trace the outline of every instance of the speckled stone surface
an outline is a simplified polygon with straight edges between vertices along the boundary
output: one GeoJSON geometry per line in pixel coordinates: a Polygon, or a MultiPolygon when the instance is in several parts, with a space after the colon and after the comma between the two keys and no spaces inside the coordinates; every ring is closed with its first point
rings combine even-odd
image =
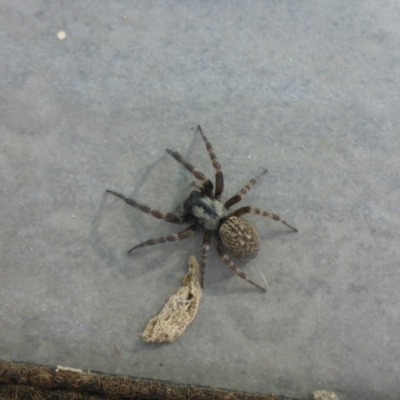
{"type": "Polygon", "coordinates": [[[398,399],[400,395],[400,213],[400,91],[400,4],[396,1],[328,1],[230,2],[56,1],[17,1],[0,3],[0,168],[1,174],[0,359],[66,366],[250,391],[305,397],[319,389],[334,390],[341,399],[398,399]],[[166,300],[180,285],[190,254],[200,255],[202,234],[183,242],[143,248],[129,256],[125,252],[136,243],[182,229],[135,210],[104,191],[109,187],[166,212],[175,209],[183,200],[194,178],[164,151],[166,147],[177,149],[208,176],[214,173],[201,137],[190,129],[200,123],[213,145],[225,174],[225,200],[266,167],[269,171],[238,205],[253,205],[282,216],[300,230],[296,235],[277,222],[255,216],[248,217],[260,233],[261,249],[256,260],[236,263],[256,282],[269,287],[265,295],[239,279],[220,261],[213,240],[208,260],[204,291],[197,318],[177,343],[162,345],[146,344],[139,336],[149,319],[160,311],[166,300]],[[58,32],[65,31],[66,38],[60,41],[58,32]]]}

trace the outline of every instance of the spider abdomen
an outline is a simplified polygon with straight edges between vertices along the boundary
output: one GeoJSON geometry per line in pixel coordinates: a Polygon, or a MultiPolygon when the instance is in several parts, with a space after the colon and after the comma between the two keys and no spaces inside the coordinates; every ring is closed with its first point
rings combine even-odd
{"type": "Polygon", "coordinates": [[[229,250],[234,256],[240,259],[251,259],[257,256],[259,249],[259,244],[260,242],[258,233],[254,227],[247,221],[241,218],[235,216],[231,216],[222,224],[219,230],[219,236],[225,248],[229,250]]]}

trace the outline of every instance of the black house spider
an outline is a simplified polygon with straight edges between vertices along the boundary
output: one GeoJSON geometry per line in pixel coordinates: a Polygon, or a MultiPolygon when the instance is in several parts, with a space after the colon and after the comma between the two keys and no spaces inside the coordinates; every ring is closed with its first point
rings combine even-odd
{"type": "Polygon", "coordinates": [[[175,234],[165,236],[155,239],[150,239],[135,246],[128,251],[128,254],[141,247],[186,239],[194,235],[195,231],[200,228],[205,229],[201,255],[201,285],[203,286],[204,271],[206,266],[206,260],[212,234],[216,236],[217,242],[217,250],[224,263],[240,277],[252,285],[265,292],[266,290],[247,277],[230,259],[225,251],[226,248],[236,257],[240,259],[250,259],[256,257],[259,250],[259,235],[253,226],[240,216],[247,213],[260,215],[282,223],[295,232],[299,231],[277,215],[249,206],[243,207],[231,212],[229,211],[230,207],[242,200],[246,193],[267,170],[265,170],[253,179],[236,194],[224,203],[221,202],[221,197],[224,187],[224,180],[222,170],[212,146],[203,132],[200,126],[196,127],[203,138],[215,172],[215,191],[213,195],[214,185],[206,176],[183,158],[178,152],[167,149],[165,150],[191,172],[193,176],[201,182],[190,194],[183,204],[183,208],[179,214],[160,212],[112,190],[105,190],[124,200],[127,204],[155,217],[175,224],[192,223],[189,227],[175,234]]]}

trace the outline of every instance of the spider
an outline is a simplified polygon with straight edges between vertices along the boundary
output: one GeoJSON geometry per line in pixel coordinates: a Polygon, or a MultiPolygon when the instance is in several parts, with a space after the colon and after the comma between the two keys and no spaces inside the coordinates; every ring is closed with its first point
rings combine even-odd
{"type": "Polygon", "coordinates": [[[258,254],[260,241],[257,230],[247,221],[240,217],[245,213],[260,215],[280,222],[295,232],[299,231],[277,215],[251,206],[243,207],[233,211],[229,211],[230,207],[241,201],[247,192],[267,170],[262,171],[259,175],[249,181],[240,191],[223,203],[221,197],[224,187],[223,173],[213,148],[199,125],[197,129],[203,138],[215,172],[215,192],[213,183],[206,176],[187,161],[177,152],[170,149],[165,150],[187,169],[202,185],[196,185],[184,202],[183,207],[178,213],[165,213],[151,208],[119,193],[109,189],[105,191],[122,199],[129,205],[153,216],[171,223],[177,224],[192,223],[189,227],[177,233],[146,241],[136,245],[129,250],[128,254],[141,247],[162,243],[183,240],[193,236],[196,230],[204,229],[203,241],[201,255],[201,286],[203,287],[204,274],[211,236],[215,236],[217,241],[217,250],[223,262],[242,279],[266,293],[265,289],[253,281],[231,261],[225,249],[229,250],[234,256],[240,259],[252,259],[258,254]]]}

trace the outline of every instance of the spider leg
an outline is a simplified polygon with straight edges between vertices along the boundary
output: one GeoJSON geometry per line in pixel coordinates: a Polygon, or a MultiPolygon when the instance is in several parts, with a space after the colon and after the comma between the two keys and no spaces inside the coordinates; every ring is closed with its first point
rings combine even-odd
{"type": "Polygon", "coordinates": [[[203,239],[203,242],[201,254],[200,276],[200,282],[202,288],[203,286],[204,276],[208,251],[210,246],[210,240],[211,238],[209,232],[205,232],[203,239]]]}
{"type": "Polygon", "coordinates": [[[201,129],[200,125],[196,127],[199,131],[206,145],[207,150],[209,155],[212,162],[215,173],[215,185],[216,183],[215,192],[215,199],[220,200],[224,187],[224,180],[223,173],[221,169],[221,165],[217,159],[216,155],[212,146],[203,132],[202,127],[201,129]]]}
{"type": "Polygon", "coordinates": [[[224,207],[228,208],[242,200],[247,192],[256,182],[259,178],[268,172],[269,171],[265,170],[264,171],[249,181],[247,185],[241,189],[238,193],[225,202],[224,207]]]}
{"type": "Polygon", "coordinates": [[[282,223],[286,226],[291,229],[295,232],[298,232],[298,229],[290,225],[284,220],[282,218],[275,214],[264,211],[258,208],[247,206],[248,207],[243,207],[234,211],[232,214],[233,215],[237,217],[241,216],[243,214],[247,213],[259,215],[278,221],[282,223]]]}
{"type": "Polygon", "coordinates": [[[217,248],[217,250],[223,262],[235,273],[241,278],[250,284],[254,286],[264,292],[267,290],[257,284],[249,278],[247,277],[245,273],[236,266],[230,259],[224,249],[222,243],[218,237],[217,248]]]}
{"type": "Polygon", "coordinates": [[[110,193],[118,197],[123,200],[129,205],[146,213],[150,214],[156,218],[166,220],[164,221],[173,223],[180,224],[187,222],[185,219],[185,215],[179,216],[172,213],[163,213],[157,210],[151,208],[145,205],[139,203],[135,200],[130,198],[125,197],[124,195],[114,191],[107,189],[106,192],[110,193]]]}
{"type": "Polygon", "coordinates": [[[169,235],[154,239],[150,239],[137,245],[136,245],[128,251],[128,254],[131,253],[138,248],[157,244],[176,241],[183,240],[190,237],[194,234],[196,229],[195,225],[192,225],[184,230],[179,232],[175,234],[169,235]]]}
{"type": "Polygon", "coordinates": [[[177,152],[170,149],[166,149],[167,152],[171,155],[179,162],[188,170],[191,172],[194,177],[202,182],[206,195],[210,196],[212,195],[213,185],[211,181],[201,172],[198,170],[191,164],[187,161],[177,152]]]}

